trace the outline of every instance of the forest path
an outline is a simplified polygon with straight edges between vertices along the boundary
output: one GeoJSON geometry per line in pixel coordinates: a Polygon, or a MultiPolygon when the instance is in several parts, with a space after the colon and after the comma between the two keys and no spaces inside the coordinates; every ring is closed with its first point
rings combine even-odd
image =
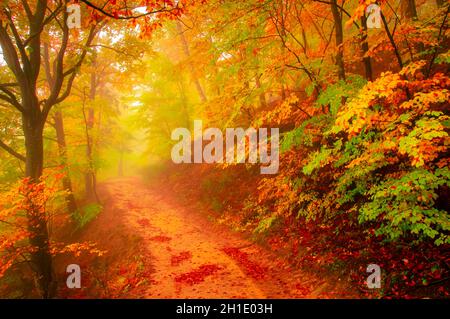
{"type": "MultiPolygon", "coordinates": [[[[117,290],[113,296],[139,298],[305,298],[346,296],[340,293],[331,294],[329,282],[290,268],[280,259],[223,226],[216,225],[207,219],[206,215],[180,204],[177,200],[177,195],[154,186],[149,187],[138,178],[121,178],[100,184],[100,196],[104,204],[104,210],[87,228],[82,239],[95,241],[100,248],[107,250],[108,261],[109,287],[117,290]]],[[[99,277],[98,269],[95,273],[99,277]]]]}

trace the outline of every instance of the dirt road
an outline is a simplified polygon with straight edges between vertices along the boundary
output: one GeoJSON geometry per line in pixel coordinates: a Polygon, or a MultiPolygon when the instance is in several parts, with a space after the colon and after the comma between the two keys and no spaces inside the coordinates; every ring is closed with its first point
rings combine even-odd
{"type": "Polygon", "coordinates": [[[92,288],[86,290],[87,296],[98,296],[100,287],[104,290],[99,296],[141,298],[309,298],[346,296],[339,292],[334,292],[336,284],[301,271],[290,268],[280,259],[223,226],[216,225],[208,219],[206,213],[195,211],[190,207],[182,206],[177,199],[177,194],[171,194],[159,188],[149,187],[137,178],[122,178],[105,183],[100,186],[100,195],[104,204],[104,211],[84,229],[80,240],[96,241],[99,247],[108,251],[102,261],[91,261],[89,281],[84,283],[92,288]]]}

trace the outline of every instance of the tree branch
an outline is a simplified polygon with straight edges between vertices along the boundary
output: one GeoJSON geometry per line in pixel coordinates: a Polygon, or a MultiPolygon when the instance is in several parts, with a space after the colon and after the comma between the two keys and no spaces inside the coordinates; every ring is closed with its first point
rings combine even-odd
{"type": "Polygon", "coordinates": [[[16,97],[13,92],[9,90],[6,86],[0,84],[0,91],[2,91],[7,95],[0,94],[0,98],[7,102],[23,113],[25,111],[22,106],[18,101],[16,97]]]}
{"type": "Polygon", "coordinates": [[[108,17],[118,20],[123,20],[136,19],[150,15],[151,15],[164,12],[169,12],[178,10],[182,9],[178,6],[178,3],[175,7],[169,8],[167,8],[163,7],[163,8],[148,12],[136,15],[129,15],[121,16],[113,14],[104,10],[104,8],[106,6],[100,7],[87,0],[80,0],[80,2],[82,2],[86,4],[86,5],[108,17]]]}
{"type": "Polygon", "coordinates": [[[450,4],[449,6],[448,4],[446,13],[440,28],[437,40],[437,45],[433,50],[433,54],[426,72],[427,77],[429,77],[431,73],[432,68],[435,60],[437,56],[439,46],[441,41],[441,37],[444,32],[445,35],[445,27],[446,23],[450,10],[450,4]]]}
{"type": "MultiPolygon", "coordinates": [[[[351,16],[349,12],[342,6],[338,4],[335,5],[339,8],[339,10],[350,18],[351,18],[351,16]]],[[[322,4],[327,4],[331,5],[332,3],[328,1],[316,0],[312,0],[315,2],[324,3],[322,4]]],[[[355,21],[353,21],[353,25],[354,24],[356,28],[360,29],[360,28],[359,24],[355,21]]]]}
{"type": "Polygon", "coordinates": [[[381,18],[386,32],[390,42],[394,50],[395,55],[400,68],[401,70],[403,67],[403,62],[400,54],[394,39],[392,33],[390,32],[388,24],[384,15],[382,12],[380,12],[381,18]]]}
{"type": "Polygon", "coordinates": [[[37,2],[35,14],[33,16],[33,20],[30,26],[29,36],[36,34],[31,40],[28,45],[30,49],[29,58],[31,69],[31,82],[35,85],[38,77],[41,65],[41,58],[40,49],[41,42],[40,35],[42,31],[45,21],[45,15],[47,8],[47,0],[38,0],[37,2]]]}
{"type": "Polygon", "coordinates": [[[2,141],[0,139],[0,147],[10,154],[11,155],[24,162],[26,161],[26,160],[25,156],[22,155],[17,152],[10,147],[2,141]]]}
{"type": "Polygon", "coordinates": [[[30,7],[29,6],[28,2],[25,0],[21,0],[21,2],[24,8],[27,15],[28,20],[31,21],[33,17],[33,14],[30,7]]]}
{"type": "Polygon", "coordinates": [[[28,69],[32,66],[30,66],[30,62],[23,43],[18,31],[14,24],[14,22],[11,16],[11,14],[10,10],[5,8],[4,10],[3,10],[9,22],[8,24],[14,37],[15,42],[20,54],[23,66],[24,66],[24,70],[28,69]]]}
{"type": "Polygon", "coordinates": [[[3,55],[6,62],[8,66],[11,70],[22,88],[25,84],[26,80],[25,75],[21,67],[19,59],[13,43],[7,32],[5,27],[1,23],[0,28],[0,43],[2,50],[3,55]]]}
{"type": "MultiPolygon", "coordinates": [[[[64,79],[64,56],[66,52],[68,44],[69,34],[69,29],[66,23],[63,23],[61,27],[62,27],[63,34],[60,48],[55,59],[54,65],[53,76],[49,73],[49,61],[48,50],[45,50],[44,46],[44,67],[49,78],[48,81],[52,84],[50,88],[51,92],[46,102],[50,107],[54,105],[57,98],[60,93],[61,89],[64,79]]],[[[65,9],[63,15],[63,20],[66,21],[68,15],[65,9]]]]}
{"type": "Polygon", "coordinates": [[[83,50],[76,64],[68,70],[66,72],[62,72],[62,81],[67,76],[69,76],[64,92],[61,95],[61,90],[62,86],[61,85],[56,93],[56,91],[52,92],[52,93],[48,100],[45,102],[43,110],[43,117],[46,118],[51,109],[54,105],[59,103],[69,96],[74,81],[77,73],[77,71],[82,64],[90,46],[98,31],[102,28],[104,24],[97,30],[96,31],[96,26],[92,26],[90,30],[83,50]]]}

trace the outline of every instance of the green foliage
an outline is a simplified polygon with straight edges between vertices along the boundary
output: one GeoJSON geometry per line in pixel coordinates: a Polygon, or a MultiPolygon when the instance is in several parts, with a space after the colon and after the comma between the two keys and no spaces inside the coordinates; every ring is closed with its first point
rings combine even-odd
{"type": "Polygon", "coordinates": [[[333,123],[332,117],[326,114],[316,116],[304,121],[301,125],[294,129],[284,134],[282,139],[280,148],[283,153],[291,149],[300,146],[312,147],[313,143],[314,134],[310,132],[312,128],[316,128],[322,130],[323,127],[327,127],[333,123]]]}
{"type": "Polygon", "coordinates": [[[399,140],[399,151],[402,153],[407,154],[414,159],[415,166],[419,167],[424,165],[425,161],[431,157],[437,155],[430,154],[430,152],[424,153],[421,146],[425,143],[429,146],[433,146],[435,140],[437,142],[442,138],[448,137],[448,134],[445,130],[445,122],[449,120],[449,116],[444,116],[442,112],[427,112],[426,115],[434,115],[434,117],[425,116],[416,121],[414,127],[408,135],[399,140]]]}
{"type": "Polygon", "coordinates": [[[171,134],[172,130],[178,127],[185,127],[189,128],[191,125],[190,118],[192,97],[188,89],[186,77],[179,70],[178,66],[172,62],[168,57],[162,54],[155,56],[149,57],[147,66],[149,71],[145,83],[146,84],[145,91],[139,99],[141,105],[133,115],[134,122],[142,128],[145,129],[146,135],[152,138],[148,138],[147,153],[151,155],[165,159],[170,158],[170,152],[171,148],[176,142],[171,139],[171,134]]]}
{"type": "Polygon", "coordinates": [[[381,222],[381,226],[377,230],[376,234],[385,235],[391,240],[395,240],[402,236],[413,234],[417,235],[421,238],[433,238],[436,245],[450,243],[450,237],[448,233],[450,230],[450,223],[447,212],[433,207],[438,196],[436,192],[438,188],[444,186],[450,187],[450,172],[448,168],[442,168],[433,172],[423,169],[416,169],[406,174],[400,178],[389,178],[379,184],[375,184],[368,192],[370,200],[361,207],[359,218],[360,222],[374,221],[381,222]]]}
{"type": "Polygon", "coordinates": [[[368,132],[362,131],[359,135],[353,137],[344,144],[341,155],[334,164],[335,167],[340,167],[348,163],[352,160],[362,155],[363,149],[364,144],[373,142],[374,138],[376,137],[377,133],[373,132],[368,132]]]}
{"type": "Polygon", "coordinates": [[[89,204],[85,206],[81,208],[80,208],[72,214],[72,218],[76,223],[76,229],[81,229],[97,217],[102,210],[103,208],[101,205],[97,204],[89,204]]]}
{"type": "Polygon", "coordinates": [[[331,158],[329,157],[333,154],[333,150],[322,146],[321,150],[316,152],[312,153],[308,164],[303,167],[302,171],[305,175],[309,175],[316,169],[326,165],[331,162],[331,158]]]}
{"type": "Polygon", "coordinates": [[[260,220],[253,232],[255,234],[261,234],[265,233],[276,224],[276,222],[279,218],[279,217],[275,215],[271,215],[260,220]]]}
{"type": "Polygon", "coordinates": [[[355,75],[351,75],[346,81],[341,80],[334,84],[329,85],[325,90],[320,93],[316,101],[316,104],[321,107],[324,106],[329,107],[330,112],[332,115],[336,115],[341,105],[344,98],[350,98],[354,96],[364,85],[366,81],[363,77],[355,75]]]}
{"type": "Polygon", "coordinates": [[[450,64],[450,51],[446,51],[446,52],[441,54],[437,56],[436,61],[436,63],[439,63],[450,64]]]}

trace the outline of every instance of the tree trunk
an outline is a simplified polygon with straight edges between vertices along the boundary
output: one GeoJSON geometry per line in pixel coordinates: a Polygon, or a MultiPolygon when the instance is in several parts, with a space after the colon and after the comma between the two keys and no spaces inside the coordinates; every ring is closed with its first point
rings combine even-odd
{"type": "MultiPolygon", "coordinates": [[[[87,140],[86,151],[86,156],[89,163],[88,166],[88,170],[85,174],[85,191],[87,197],[91,196],[94,192],[94,173],[92,169],[93,154],[92,145],[92,138],[90,134],[86,135],[87,140]]],[[[86,128],[88,131],[92,131],[94,124],[94,111],[91,106],[88,110],[88,117],[86,123],[86,128]]]]}
{"type": "MultiPolygon", "coordinates": [[[[280,71],[280,76],[281,94],[281,98],[283,101],[286,100],[287,96],[285,85],[285,68],[281,68],[280,71]]],[[[282,40],[281,49],[282,55],[284,60],[285,54],[286,49],[283,41],[282,40]]],[[[282,25],[281,28],[281,35],[283,38],[284,40],[286,37],[286,33],[284,25],[282,25]]],[[[285,60],[284,62],[283,60],[283,65],[286,65],[285,60]]]]}
{"type": "MultiPolygon", "coordinates": [[[[88,133],[92,131],[94,126],[95,116],[94,110],[91,104],[88,110],[88,114],[86,124],[86,135],[87,141],[86,152],[86,156],[89,162],[88,170],[85,174],[85,192],[87,197],[95,194],[96,182],[95,173],[93,169],[93,143],[91,134],[88,133]]],[[[97,78],[95,69],[96,63],[96,56],[94,55],[92,63],[93,65],[93,70],[91,74],[90,88],[89,99],[91,103],[94,102],[96,95],[97,78]]]]}
{"type": "Polygon", "coordinates": [[[66,143],[63,118],[61,111],[56,111],[54,115],[55,128],[56,132],[58,148],[61,159],[61,163],[63,166],[66,174],[62,180],[63,188],[68,191],[66,198],[67,207],[69,211],[69,213],[73,213],[77,210],[77,206],[73,192],[72,184],[67,165],[68,162],[66,148],[67,147],[66,143]]]}
{"type": "MultiPolygon", "coordinates": [[[[87,115],[85,108],[86,98],[84,95],[83,100],[83,107],[82,107],[85,124],[86,144],[86,154],[88,162],[88,169],[85,175],[85,187],[86,197],[90,197],[94,196],[96,201],[100,204],[100,200],[97,191],[96,184],[97,186],[96,174],[93,159],[93,141],[92,137],[90,133],[94,126],[95,115],[94,110],[92,106],[89,107],[87,115]]],[[[94,101],[96,93],[96,76],[94,71],[91,76],[91,89],[89,98],[91,102],[94,101]]]]}
{"type": "Polygon", "coordinates": [[[401,1],[401,8],[402,14],[405,18],[409,20],[410,19],[416,20],[418,18],[417,11],[416,7],[415,0],[405,0],[401,1]]]}
{"type": "MultiPolygon", "coordinates": [[[[53,273],[52,258],[49,247],[49,235],[47,225],[47,216],[41,212],[37,206],[36,209],[27,211],[28,229],[31,234],[29,240],[30,244],[37,250],[31,254],[31,261],[34,267],[37,278],[38,287],[43,298],[51,298],[54,294],[56,286],[53,280],[53,273]]],[[[44,120],[40,118],[42,117],[37,106],[30,110],[31,114],[23,115],[23,129],[25,138],[26,158],[26,175],[30,180],[31,183],[37,183],[42,175],[43,169],[43,134],[44,120]]]]}
{"type": "Polygon", "coordinates": [[[338,68],[338,78],[341,80],[345,80],[345,71],[343,51],[343,35],[342,20],[337,3],[337,0],[331,0],[331,9],[335,25],[335,38],[337,51],[336,58],[336,64],[338,68]]]}
{"type": "MultiPolygon", "coordinates": [[[[265,96],[265,92],[261,92],[259,95],[260,105],[260,107],[264,109],[267,105],[267,102],[265,96]]],[[[257,75],[256,78],[256,86],[258,89],[261,88],[261,84],[260,79],[261,75],[257,75]]]]}
{"type": "MultiPolygon", "coordinates": [[[[204,90],[199,80],[195,75],[194,69],[192,65],[190,65],[191,67],[191,71],[193,80],[201,100],[203,103],[207,101],[207,98],[204,90]]],[[[183,49],[184,52],[187,58],[191,58],[189,57],[191,56],[187,40],[183,32],[181,24],[178,20],[177,23],[177,30],[180,36],[183,49]]]]}
{"type": "Polygon", "coordinates": [[[363,53],[364,57],[363,58],[363,62],[365,70],[365,76],[368,81],[372,81],[373,79],[373,74],[372,69],[371,60],[369,56],[367,56],[367,52],[369,51],[369,48],[367,32],[367,19],[365,15],[365,13],[361,18],[361,23],[363,31],[363,36],[361,40],[361,46],[363,53]]]}
{"type": "Polygon", "coordinates": [[[394,53],[396,57],[400,70],[403,68],[403,61],[397,46],[395,42],[394,38],[390,30],[386,19],[383,13],[382,12],[380,13],[384,28],[391,44],[394,50],[394,53]]]}
{"type": "MultiPolygon", "coordinates": [[[[411,20],[415,21],[418,20],[418,16],[416,7],[415,0],[406,0],[401,2],[401,8],[402,16],[405,18],[403,19],[409,21],[411,20]]],[[[405,42],[409,52],[411,61],[415,60],[414,59],[414,53],[413,46],[411,46],[407,38],[405,36],[405,42]]],[[[415,48],[417,52],[423,52],[425,49],[424,43],[418,41],[415,48]]]]}

